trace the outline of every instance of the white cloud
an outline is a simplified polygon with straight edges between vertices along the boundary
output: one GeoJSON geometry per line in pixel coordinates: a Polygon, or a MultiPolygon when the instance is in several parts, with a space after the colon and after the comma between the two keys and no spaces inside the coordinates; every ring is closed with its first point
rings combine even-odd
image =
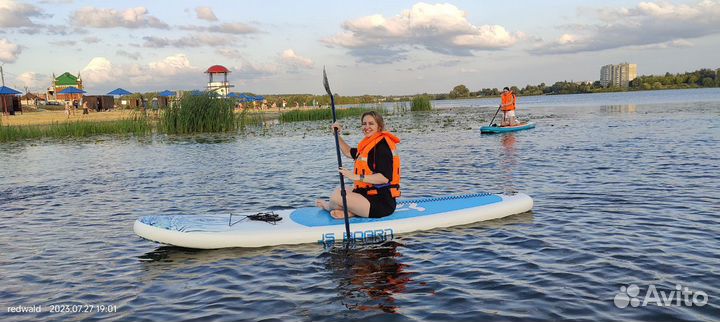
{"type": "Polygon", "coordinates": [[[658,49],[682,46],[687,46],[687,39],[696,38],[720,33],[720,0],[702,0],[691,4],[675,4],[667,1],[649,2],[641,2],[636,7],[614,9],[608,8],[596,9],[596,14],[600,22],[595,24],[578,24],[565,27],[573,30],[573,35],[565,34],[554,41],[540,44],[529,51],[535,54],[558,54],[605,50],[623,47],[641,48],[645,45],[649,48],[658,49]]]}
{"type": "Polygon", "coordinates": [[[221,48],[216,50],[217,53],[222,56],[233,59],[241,59],[242,55],[240,51],[236,49],[228,48],[221,48]]]}
{"type": "Polygon", "coordinates": [[[16,44],[12,43],[6,39],[2,38],[0,41],[0,61],[7,63],[14,63],[18,56],[22,51],[22,48],[16,44]]]}
{"type": "Polygon", "coordinates": [[[94,36],[90,36],[82,39],[84,43],[91,44],[98,43],[101,41],[100,38],[94,36]]]}
{"type": "Polygon", "coordinates": [[[208,28],[209,31],[214,32],[234,34],[243,34],[254,33],[258,31],[257,29],[251,26],[241,23],[223,23],[217,26],[213,26],[208,28]]]}
{"type": "Polygon", "coordinates": [[[117,75],[117,71],[113,69],[113,65],[107,58],[101,57],[94,57],[81,71],[81,75],[85,83],[103,83],[110,82],[116,79],[120,75],[117,75]]]}
{"type": "Polygon", "coordinates": [[[148,10],[144,7],[139,7],[128,9],[124,11],[118,11],[114,9],[108,9],[89,7],[85,7],[76,11],[71,15],[70,19],[75,25],[83,27],[106,28],[124,27],[125,28],[154,28],[167,29],[168,25],[157,18],[153,16],[148,15],[148,10]]]}
{"type": "Polygon", "coordinates": [[[23,87],[34,88],[41,87],[46,84],[45,83],[39,79],[39,75],[37,73],[33,72],[24,72],[17,76],[17,81],[22,84],[23,87]]]}
{"type": "Polygon", "coordinates": [[[345,47],[362,61],[382,63],[395,61],[404,59],[404,54],[409,46],[420,46],[431,51],[450,55],[465,56],[472,55],[472,50],[497,50],[513,46],[523,34],[518,33],[512,34],[501,25],[488,25],[476,26],[467,20],[467,14],[452,4],[436,4],[416,3],[411,9],[402,11],[398,16],[387,18],[380,15],[374,15],[363,17],[348,21],[343,24],[344,32],[322,40],[328,45],[345,47]]]}
{"type": "Polygon", "coordinates": [[[218,20],[213,11],[210,7],[197,7],[195,10],[198,19],[200,19],[210,21],[216,21],[218,20]]]}
{"type": "Polygon", "coordinates": [[[148,64],[149,70],[151,73],[162,76],[172,76],[184,73],[190,71],[198,71],[198,69],[192,66],[187,56],[183,54],[174,54],[176,55],[169,56],[160,61],[156,62],[152,62],[148,64]]]}
{"type": "Polygon", "coordinates": [[[677,39],[679,40],[674,40],[666,42],[654,44],[638,46],[631,47],[637,49],[643,50],[654,49],[658,49],[681,48],[687,48],[694,47],[694,44],[692,42],[682,39],[677,39]]]}
{"type": "Polygon", "coordinates": [[[38,2],[42,4],[50,4],[54,5],[59,4],[70,4],[74,2],[74,0],[42,0],[38,2]]]}
{"type": "Polygon", "coordinates": [[[192,31],[199,32],[208,32],[223,33],[239,35],[243,34],[247,34],[256,33],[260,31],[256,28],[251,26],[243,23],[224,23],[208,27],[203,26],[191,25],[179,26],[179,29],[192,31]]]}
{"type": "Polygon", "coordinates": [[[119,56],[123,56],[129,58],[133,60],[137,60],[141,58],[141,54],[138,52],[130,52],[120,49],[121,50],[117,50],[116,53],[119,56]]]}
{"type": "Polygon", "coordinates": [[[195,34],[176,39],[172,39],[161,37],[155,37],[151,36],[142,38],[146,42],[141,46],[149,48],[155,48],[172,47],[183,48],[207,46],[214,47],[225,46],[234,41],[236,39],[226,36],[215,35],[207,34],[195,34]]]}
{"type": "Polygon", "coordinates": [[[107,57],[94,57],[81,71],[81,75],[86,86],[90,91],[108,90],[119,86],[126,87],[141,91],[159,90],[169,88],[189,88],[201,86],[206,82],[202,70],[192,66],[186,54],[175,54],[145,65],[135,63],[118,65],[111,62],[107,57]]]}
{"type": "Polygon", "coordinates": [[[291,49],[285,49],[280,56],[281,62],[293,68],[302,68],[311,69],[315,66],[312,60],[298,55],[291,49]]]}
{"type": "Polygon", "coordinates": [[[41,17],[45,16],[40,8],[30,4],[21,3],[11,0],[0,0],[0,27],[4,28],[27,27],[33,27],[38,26],[29,19],[32,17],[41,17]]]}

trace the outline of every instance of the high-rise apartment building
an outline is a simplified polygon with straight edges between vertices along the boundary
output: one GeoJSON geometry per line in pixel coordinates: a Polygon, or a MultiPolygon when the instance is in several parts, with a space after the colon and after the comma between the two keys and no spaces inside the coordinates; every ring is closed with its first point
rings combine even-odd
{"type": "Polygon", "coordinates": [[[622,63],[615,65],[606,65],[601,67],[600,78],[600,82],[602,86],[606,87],[610,86],[617,87],[629,87],[629,82],[637,78],[637,64],[622,63]]]}

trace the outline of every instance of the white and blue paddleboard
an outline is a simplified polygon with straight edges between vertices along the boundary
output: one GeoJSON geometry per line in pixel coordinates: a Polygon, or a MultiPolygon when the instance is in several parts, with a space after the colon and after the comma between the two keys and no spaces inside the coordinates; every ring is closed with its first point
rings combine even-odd
{"type": "MultiPolygon", "coordinates": [[[[290,244],[343,242],[346,238],[344,219],[333,219],[328,212],[316,207],[282,210],[275,212],[280,220],[272,222],[250,220],[245,217],[252,214],[146,216],[138,218],[134,224],[134,231],[138,236],[156,242],[189,248],[212,249],[231,247],[257,247],[290,244]]],[[[396,210],[392,215],[381,218],[350,218],[350,228],[352,239],[364,241],[385,240],[393,239],[397,234],[466,224],[500,218],[529,211],[533,206],[533,199],[525,194],[519,193],[511,195],[483,193],[478,194],[406,200],[399,199],[396,210]]]]}
{"type": "Polygon", "coordinates": [[[482,126],[480,129],[481,133],[491,134],[496,133],[502,133],[520,131],[535,128],[535,123],[531,122],[526,123],[522,123],[518,125],[512,126],[482,126]]]}

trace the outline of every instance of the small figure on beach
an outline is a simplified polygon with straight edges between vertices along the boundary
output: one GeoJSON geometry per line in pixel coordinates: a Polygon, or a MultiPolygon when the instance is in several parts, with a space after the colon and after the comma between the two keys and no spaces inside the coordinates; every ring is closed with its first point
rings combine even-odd
{"type": "MultiPolygon", "coordinates": [[[[365,113],[361,116],[361,122],[364,139],[358,144],[357,148],[351,148],[340,136],[343,127],[337,122],[330,127],[338,133],[338,140],[342,154],[355,160],[353,171],[340,167],[339,172],[346,178],[354,182],[353,190],[346,193],[347,208],[349,217],[357,216],[361,217],[378,218],[384,217],[394,213],[396,206],[396,200],[400,195],[400,160],[395,147],[401,140],[386,130],[382,116],[373,110],[365,113]]],[[[329,201],[321,199],[316,200],[316,206],[329,211],[332,217],[338,219],[344,218],[343,202],[340,187],[332,193],[329,201]]]]}
{"type": "Polygon", "coordinates": [[[71,106],[71,102],[67,101],[65,103],[65,113],[67,118],[69,119],[70,115],[71,106]]]}
{"type": "Polygon", "coordinates": [[[83,115],[85,114],[89,114],[89,110],[88,103],[87,101],[83,101],[82,105],[83,115]]]}

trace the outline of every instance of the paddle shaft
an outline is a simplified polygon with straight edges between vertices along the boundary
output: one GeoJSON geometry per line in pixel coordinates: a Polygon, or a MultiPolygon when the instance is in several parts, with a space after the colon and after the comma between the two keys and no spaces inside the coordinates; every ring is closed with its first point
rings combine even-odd
{"type": "MultiPolygon", "coordinates": [[[[352,237],[350,233],[349,218],[347,203],[346,192],[344,181],[344,176],[339,172],[341,190],[341,194],[343,205],[344,215],[344,219],[346,231],[346,240],[350,241],[352,237]]],[[[325,70],[323,70],[324,84],[326,90],[330,97],[331,101],[331,108],[332,112],[333,122],[334,124],[336,121],[336,111],[334,101],[334,96],[329,88],[329,84],[325,70]]],[[[339,142],[339,134],[337,128],[334,128],[334,134],[338,167],[338,168],[342,168],[342,164],[341,153],[339,142]]]]}
{"type": "Polygon", "coordinates": [[[497,115],[502,107],[502,105],[500,105],[497,110],[495,114],[491,120],[490,124],[488,125],[491,126],[492,126],[494,120],[497,115]]]}

